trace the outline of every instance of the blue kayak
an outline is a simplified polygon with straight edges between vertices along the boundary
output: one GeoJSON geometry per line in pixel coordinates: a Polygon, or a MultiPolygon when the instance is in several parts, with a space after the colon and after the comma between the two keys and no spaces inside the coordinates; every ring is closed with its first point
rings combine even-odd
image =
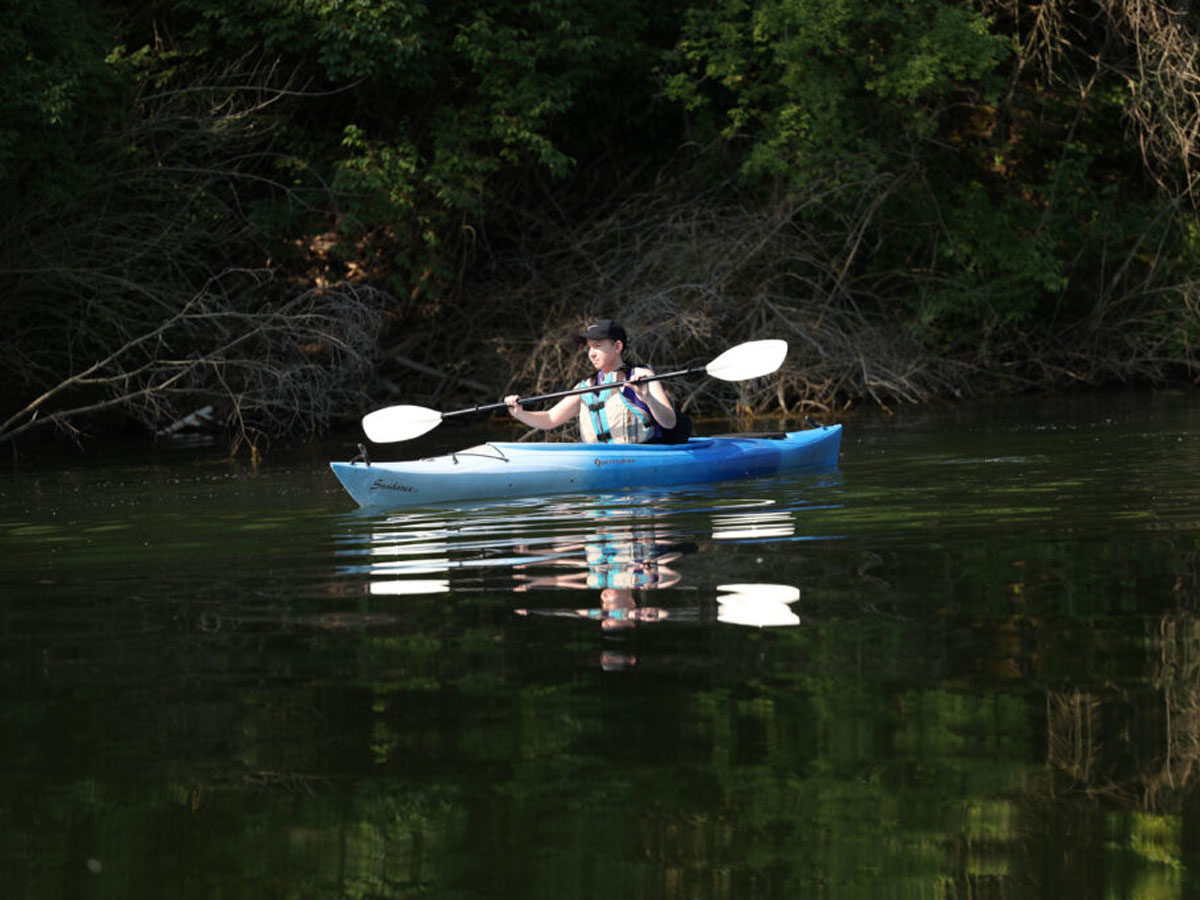
{"type": "Polygon", "coordinates": [[[437,457],[401,462],[331,462],[332,471],[359,506],[384,508],[580,492],[613,491],[636,487],[690,484],[772,474],[804,468],[831,467],[837,464],[841,437],[840,424],[787,433],[693,438],[683,444],[667,445],[493,442],[437,457]]]}

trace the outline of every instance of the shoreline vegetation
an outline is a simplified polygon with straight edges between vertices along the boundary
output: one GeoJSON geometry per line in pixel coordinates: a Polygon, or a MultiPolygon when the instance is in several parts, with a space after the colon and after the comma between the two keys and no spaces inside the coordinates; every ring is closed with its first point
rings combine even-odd
{"type": "Polygon", "coordinates": [[[643,0],[512,2],[174,0],[152,5],[50,0],[14,10],[0,30],[7,57],[24,61],[0,74],[0,277],[0,444],[165,434],[199,409],[235,453],[320,433],[392,402],[450,407],[562,389],[583,371],[569,338],[588,318],[617,314],[632,330],[634,359],[662,368],[686,365],[744,340],[784,337],[792,350],[777,376],[734,388],[700,380],[673,385],[673,397],[697,418],[832,415],[860,403],[888,408],[946,398],[1122,385],[1196,386],[1200,379],[1200,11],[1168,0],[1097,0],[1036,8],[1010,0],[852,0],[820,9],[800,0],[664,4],[643,0]]]}

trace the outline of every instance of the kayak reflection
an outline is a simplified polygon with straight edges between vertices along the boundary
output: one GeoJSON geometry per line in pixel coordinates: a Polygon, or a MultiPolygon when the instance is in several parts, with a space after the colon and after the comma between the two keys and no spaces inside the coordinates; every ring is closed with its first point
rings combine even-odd
{"type": "Polygon", "coordinates": [[[347,516],[348,528],[341,539],[339,573],[359,580],[365,593],[382,598],[456,593],[478,599],[483,594],[527,594],[516,613],[521,616],[570,618],[596,623],[606,631],[621,631],[652,622],[727,623],[762,627],[795,624],[800,620],[790,608],[800,594],[794,586],[717,583],[739,581],[735,573],[747,563],[758,571],[763,561],[733,546],[816,540],[800,530],[798,516],[814,505],[805,492],[789,492],[784,503],[777,496],[730,496],[710,489],[641,495],[613,495],[403,511],[382,516],[358,513],[347,516]],[[579,591],[592,593],[584,602],[564,598],[579,591]]]}
{"type": "Polygon", "coordinates": [[[612,502],[612,498],[594,498],[595,505],[555,503],[513,504],[466,510],[431,510],[389,516],[371,521],[367,532],[359,529],[345,536],[340,573],[367,576],[367,592],[377,595],[441,592],[476,588],[525,591],[540,589],[649,590],[675,586],[681,577],[670,565],[685,553],[696,552],[698,545],[662,527],[657,505],[647,501],[612,502]]]}

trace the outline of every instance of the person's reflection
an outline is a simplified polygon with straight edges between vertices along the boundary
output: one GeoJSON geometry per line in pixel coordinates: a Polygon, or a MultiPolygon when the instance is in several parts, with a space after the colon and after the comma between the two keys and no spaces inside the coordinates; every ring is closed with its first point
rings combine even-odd
{"type": "Polygon", "coordinates": [[[522,591],[541,588],[648,590],[671,587],[681,579],[669,565],[682,556],[680,550],[649,528],[636,529],[624,528],[596,533],[586,541],[555,545],[542,564],[572,570],[566,573],[532,574],[518,570],[514,575],[518,582],[513,590],[522,591]]]}
{"type": "Polygon", "coordinates": [[[678,549],[662,540],[652,529],[622,529],[602,533],[583,543],[555,546],[553,559],[547,559],[547,564],[574,569],[566,573],[544,574],[514,573],[518,583],[513,589],[518,592],[539,589],[599,589],[600,606],[593,608],[535,610],[515,609],[517,615],[547,615],[596,620],[605,631],[617,631],[634,627],[638,623],[661,621],[669,617],[669,611],[660,607],[638,603],[634,593],[667,588],[679,583],[681,576],[669,565],[683,555],[678,549]],[[581,556],[562,556],[580,552],[581,556]]]}
{"type": "Polygon", "coordinates": [[[630,628],[639,623],[661,621],[669,618],[670,612],[664,608],[644,605],[639,606],[631,588],[606,588],[600,591],[600,608],[531,610],[523,608],[514,609],[515,614],[525,616],[532,614],[585,619],[599,622],[602,628],[607,631],[613,631],[630,628]]]}

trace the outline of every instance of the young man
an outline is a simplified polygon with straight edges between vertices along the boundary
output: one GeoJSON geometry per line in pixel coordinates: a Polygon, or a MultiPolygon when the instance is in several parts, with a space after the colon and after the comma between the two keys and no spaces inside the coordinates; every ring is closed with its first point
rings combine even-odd
{"type": "Polygon", "coordinates": [[[604,319],[591,324],[579,338],[580,343],[586,343],[588,356],[597,372],[577,386],[595,388],[587,393],[565,397],[547,411],[529,411],[520,406],[518,394],[504,398],[512,415],[524,424],[541,429],[557,428],[578,416],[583,441],[588,442],[649,443],[662,441],[664,431],[676,425],[676,413],[660,381],[639,383],[638,379],[655,374],[649,368],[628,366],[623,360],[623,354],[628,345],[627,333],[617,321],[604,319]]]}

